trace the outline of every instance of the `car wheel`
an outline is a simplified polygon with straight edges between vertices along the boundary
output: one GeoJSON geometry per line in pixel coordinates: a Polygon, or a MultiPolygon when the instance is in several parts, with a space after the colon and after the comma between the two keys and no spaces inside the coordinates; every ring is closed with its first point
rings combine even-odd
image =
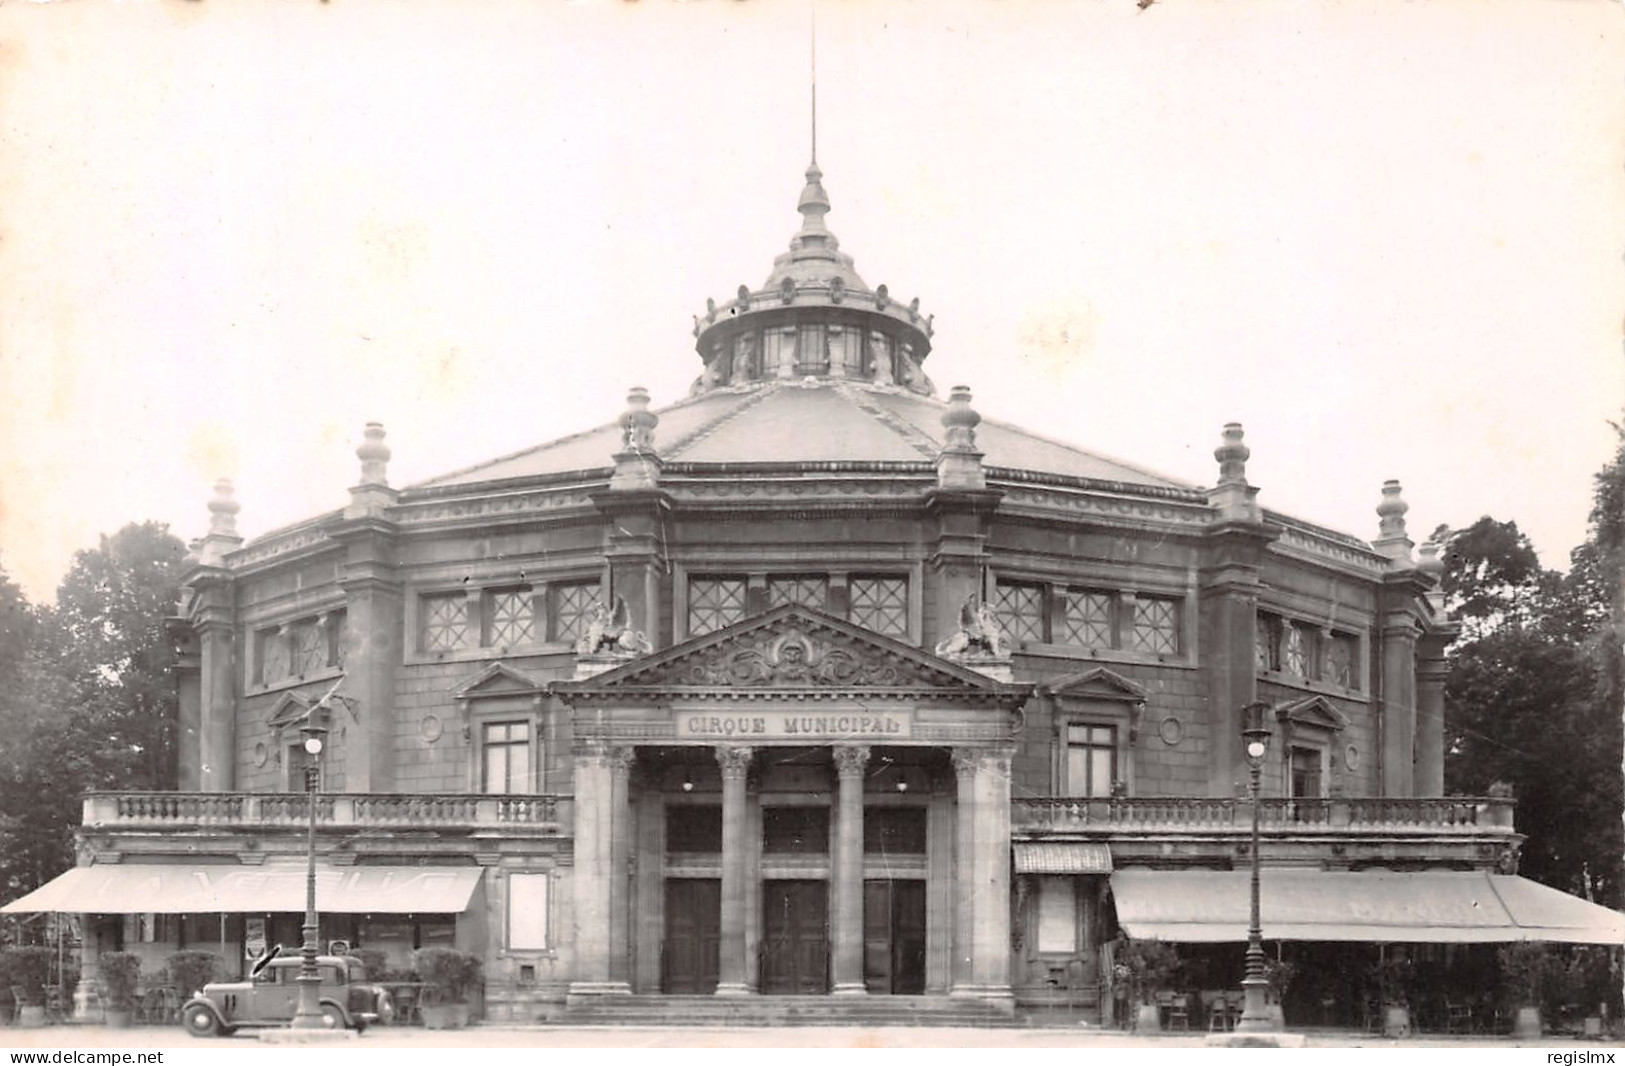
{"type": "Polygon", "coordinates": [[[218,1019],[208,1007],[200,1005],[186,1007],[182,1016],[182,1022],[187,1032],[194,1037],[211,1037],[220,1035],[221,1029],[218,1019]]]}
{"type": "Polygon", "coordinates": [[[342,1011],[336,1006],[332,1004],[322,1004],[321,1011],[324,1027],[331,1029],[342,1029],[346,1027],[346,1020],[342,1011]]]}

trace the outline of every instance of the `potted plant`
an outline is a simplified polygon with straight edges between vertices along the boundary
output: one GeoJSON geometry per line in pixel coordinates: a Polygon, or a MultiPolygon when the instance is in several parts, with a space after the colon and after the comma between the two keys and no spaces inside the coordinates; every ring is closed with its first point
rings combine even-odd
{"type": "Polygon", "coordinates": [[[127,1028],[131,1023],[135,1007],[136,993],[141,971],[141,958],[132,952],[106,952],[100,956],[99,965],[106,1001],[105,1021],[109,1027],[127,1028]]]}
{"type": "Polygon", "coordinates": [[[170,984],[182,1002],[200,993],[205,985],[219,978],[225,971],[225,960],[218,955],[212,953],[186,949],[172,954],[167,958],[167,972],[170,984]]]}
{"type": "Polygon", "coordinates": [[[1154,939],[1126,941],[1117,960],[1126,970],[1132,993],[1139,1005],[1136,1017],[1136,1030],[1143,1032],[1161,1031],[1160,1014],[1154,1000],[1156,992],[1167,989],[1179,967],[1178,955],[1173,946],[1154,939]]]}
{"type": "Polygon", "coordinates": [[[1280,959],[1266,958],[1264,972],[1268,985],[1266,996],[1266,1006],[1268,1012],[1277,1026],[1284,1026],[1284,997],[1297,975],[1298,969],[1296,964],[1280,959]]]}
{"type": "Polygon", "coordinates": [[[20,947],[5,950],[0,966],[15,997],[19,997],[16,1006],[15,1024],[20,1027],[39,1027],[45,1024],[46,991],[54,955],[51,949],[43,947],[20,947]]]}
{"type": "Polygon", "coordinates": [[[1411,1020],[1409,1012],[1409,992],[1412,981],[1412,966],[1409,958],[1401,954],[1383,956],[1372,970],[1371,975],[1377,988],[1383,1014],[1383,1035],[1397,1038],[1409,1037],[1411,1031],[1411,1020]]]}
{"type": "Polygon", "coordinates": [[[1516,1012],[1513,1036],[1517,1038],[1539,1039],[1542,1033],[1540,1002],[1550,966],[1548,947],[1543,943],[1528,941],[1507,944],[1498,949],[1497,955],[1504,989],[1516,1012]]]}
{"type": "Polygon", "coordinates": [[[425,1028],[436,1029],[458,1028],[467,1024],[470,1014],[470,997],[478,984],[482,963],[478,957],[452,948],[430,947],[413,952],[413,965],[426,987],[421,1013],[425,1028]]]}

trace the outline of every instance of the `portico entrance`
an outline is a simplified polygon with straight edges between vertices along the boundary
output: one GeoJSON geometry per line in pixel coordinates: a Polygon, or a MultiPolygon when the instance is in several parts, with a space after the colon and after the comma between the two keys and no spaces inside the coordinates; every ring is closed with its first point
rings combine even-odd
{"type": "Polygon", "coordinates": [[[956,996],[1010,1010],[1009,763],[1014,713],[1027,691],[798,607],[779,610],[556,690],[572,708],[576,826],[572,903],[575,960],[571,1002],[589,995],[821,996],[857,1000],[870,996],[956,996]]]}

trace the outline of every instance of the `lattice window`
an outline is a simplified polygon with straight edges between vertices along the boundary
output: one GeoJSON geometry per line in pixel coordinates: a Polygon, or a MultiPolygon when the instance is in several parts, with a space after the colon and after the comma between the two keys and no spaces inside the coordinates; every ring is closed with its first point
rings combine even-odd
{"type": "Polygon", "coordinates": [[[327,633],[323,627],[313,620],[299,624],[293,629],[294,651],[294,670],[300,677],[326,670],[329,662],[329,645],[327,633]]]}
{"type": "Polygon", "coordinates": [[[261,683],[270,684],[284,679],[290,675],[291,660],[287,637],[275,628],[261,631],[258,635],[260,675],[261,683]]]}
{"type": "Polygon", "coordinates": [[[1356,639],[1344,634],[1334,634],[1328,645],[1326,659],[1326,680],[1333,684],[1349,689],[1359,689],[1359,677],[1357,668],[1358,650],[1358,643],[1356,639]]]}
{"type": "Polygon", "coordinates": [[[908,583],[906,578],[874,577],[856,577],[851,580],[849,588],[849,619],[854,623],[884,635],[903,637],[908,636],[908,583]]]}
{"type": "Polygon", "coordinates": [[[420,604],[422,617],[420,629],[422,649],[426,652],[443,652],[468,647],[470,635],[467,614],[467,597],[461,593],[423,597],[420,604]]]}
{"type": "Polygon", "coordinates": [[[535,615],[533,594],[529,588],[495,590],[488,594],[487,608],[489,612],[487,645],[500,647],[510,647],[533,642],[535,638],[535,615]]]}
{"type": "Polygon", "coordinates": [[[1087,647],[1109,648],[1113,646],[1112,597],[1109,593],[1072,590],[1065,592],[1065,643],[1087,647]]]}
{"type": "Polygon", "coordinates": [[[557,642],[574,643],[585,634],[588,610],[598,597],[600,587],[598,581],[554,584],[551,590],[552,612],[552,639],[557,642]]]}
{"type": "Polygon", "coordinates": [[[826,609],[828,584],[827,578],[821,575],[772,576],[768,580],[768,600],[770,608],[788,604],[795,604],[821,610],[826,609]]]}
{"type": "Polygon", "coordinates": [[[1001,582],[997,584],[995,610],[1006,636],[1015,642],[1027,642],[1042,643],[1046,641],[1044,611],[1044,587],[1039,585],[1011,584],[1001,582]]]}
{"type": "Polygon", "coordinates": [[[1133,631],[1135,646],[1140,651],[1156,654],[1176,654],[1180,649],[1180,601],[1154,598],[1140,598],[1136,605],[1133,631]]]}
{"type": "Polygon", "coordinates": [[[1288,624],[1283,627],[1282,652],[1283,669],[1287,672],[1301,676],[1308,676],[1309,653],[1307,633],[1302,626],[1295,624],[1288,624]]]}
{"type": "Polygon", "coordinates": [[[1255,628],[1255,664],[1258,671],[1263,672],[1272,671],[1280,669],[1280,628],[1278,619],[1271,616],[1261,614],[1256,617],[1255,628]]]}
{"type": "Polygon", "coordinates": [[[689,581],[689,634],[696,635],[711,632],[743,620],[746,615],[746,581],[741,578],[722,578],[696,577],[689,581]]]}

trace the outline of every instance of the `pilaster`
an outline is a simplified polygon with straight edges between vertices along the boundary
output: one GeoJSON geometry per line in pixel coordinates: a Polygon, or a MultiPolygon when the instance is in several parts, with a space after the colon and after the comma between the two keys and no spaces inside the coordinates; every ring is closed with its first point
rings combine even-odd
{"type": "Polygon", "coordinates": [[[1209,528],[1203,548],[1199,611],[1204,680],[1208,698],[1210,725],[1208,795],[1231,796],[1234,784],[1246,775],[1240,735],[1240,709],[1256,697],[1255,631],[1257,602],[1261,592],[1264,557],[1269,544],[1281,534],[1279,526],[1253,521],[1224,521],[1209,528]]]}
{"type": "Polygon", "coordinates": [[[329,534],[346,549],[338,584],[345,592],[344,684],[341,691],[353,713],[346,715],[346,790],[352,792],[388,792],[394,787],[393,719],[395,674],[404,657],[404,600],[396,566],[396,526],[381,515],[373,514],[346,521],[329,534]]]}

